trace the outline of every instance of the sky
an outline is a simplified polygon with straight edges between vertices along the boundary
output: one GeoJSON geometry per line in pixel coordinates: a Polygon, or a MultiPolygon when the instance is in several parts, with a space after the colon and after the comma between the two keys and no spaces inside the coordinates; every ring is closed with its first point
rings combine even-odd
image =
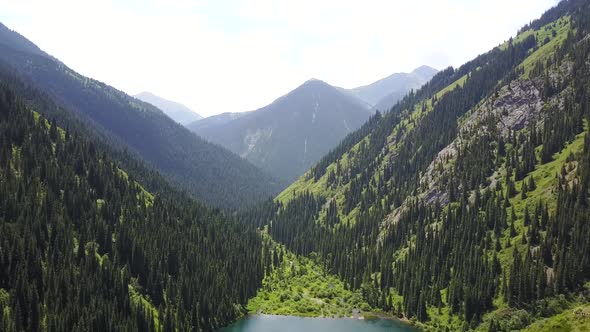
{"type": "Polygon", "coordinates": [[[515,35],[518,29],[556,4],[557,0],[358,0],[139,0],[0,0],[0,21],[28,38],[45,51],[80,73],[111,85],[130,94],[147,91],[184,104],[204,116],[227,112],[249,111],[265,106],[311,78],[321,79],[333,85],[349,88],[367,84],[396,72],[408,72],[421,65],[429,65],[438,69],[460,65],[515,35]]]}

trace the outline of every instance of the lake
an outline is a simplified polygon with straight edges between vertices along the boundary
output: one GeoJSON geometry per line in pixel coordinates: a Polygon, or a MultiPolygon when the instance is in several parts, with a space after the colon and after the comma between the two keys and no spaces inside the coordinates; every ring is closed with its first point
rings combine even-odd
{"type": "Polygon", "coordinates": [[[387,332],[397,332],[416,331],[415,329],[402,323],[397,321],[380,319],[364,320],[359,320],[342,318],[338,319],[324,318],[303,318],[291,316],[257,315],[251,315],[243,318],[232,325],[217,331],[220,332],[387,332]]]}

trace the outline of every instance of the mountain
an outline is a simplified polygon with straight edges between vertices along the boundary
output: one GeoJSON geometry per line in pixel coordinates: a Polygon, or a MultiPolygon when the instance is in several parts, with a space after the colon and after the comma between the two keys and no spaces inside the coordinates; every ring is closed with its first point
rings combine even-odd
{"type": "Polygon", "coordinates": [[[173,101],[171,101],[155,95],[149,92],[142,92],[133,96],[136,98],[153,105],[161,110],[168,116],[175,121],[183,125],[186,125],[195,121],[197,121],[203,118],[202,116],[194,112],[190,109],[184,105],[173,101]]]}
{"type": "Polygon", "coordinates": [[[408,73],[395,73],[387,77],[367,85],[351,89],[345,90],[362,100],[375,109],[382,111],[388,111],[397,101],[402,99],[411,89],[416,90],[431,79],[438,71],[431,67],[423,65],[408,73]]]}
{"type": "Polygon", "coordinates": [[[356,129],[369,118],[374,109],[387,110],[412,89],[417,89],[429,80],[438,70],[427,66],[422,66],[409,73],[397,73],[368,85],[352,89],[344,89],[331,86],[322,81],[313,79],[267,106],[258,110],[246,113],[225,113],[190,123],[187,127],[201,137],[225,147],[250,161],[263,170],[286,183],[293,181],[339,143],[347,134],[356,129]]]}
{"type": "Polygon", "coordinates": [[[206,126],[199,122],[189,127],[202,137],[225,147],[248,160],[273,176],[287,183],[295,179],[302,174],[340,141],[346,135],[357,128],[369,118],[370,112],[356,99],[341,92],[323,81],[312,79],[265,107],[242,115],[230,121],[210,123],[206,126]]]}
{"type": "Polygon", "coordinates": [[[162,177],[131,155],[118,153],[91,134],[92,130],[82,125],[44,94],[17,79],[3,76],[0,85],[0,249],[0,311],[0,331],[213,331],[243,315],[242,308],[261,284],[262,244],[256,230],[237,223],[220,212],[204,206],[166,183],[162,177]],[[59,121],[45,119],[39,112],[55,115],[59,121]]]}
{"type": "MultiPolygon", "coordinates": [[[[406,96],[387,113],[378,113],[343,141],[275,199],[252,214],[266,218],[260,223],[271,238],[295,254],[312,258],[345,283],[345,288],[360,293],[368,305],[365,310],[387,312],[414,322],[426,330],[468,330],[491,331],[534,330],[582,330],[590,328],[590,321],[581,317],[590,310],[588,287],[590,280],[590,151],[590,2],[583,0],[566,0],[520,30],[517,36],[457,68],[445,68],[414,93],[406,96]]],[[[279,304],[264,299],[289,298],[289,285],[281,282],[292,277],[284,276],[276,290],[271,287],[254,301],[260,313],[304,314],[297,307],[279,304]]],[[[279,277],[272,275],[264,283],[279,277]]]]}
{"type": "Polygon", "coordinates": [[[206,130],[210,130],[210,128],[214,128],[218,126],[223,125],[244,115],[248,114],[248,112],[226,112],[220,114],[211,116],[198,120],[192,122],[186,125],[190,130],[194,132],[198,132],[206,130]]]}
{"type": "Polygon", "coordinates": [[[406,85],[400,88],[395,88],[388,94],[381,98],[378,102],[374,104],[373,108],[378,110],[387,111],[407,94],[411,90],[416,90],[421,87],[425,83],[427,82],[439,71],[435,69],[427,66],[421,66],[413,71],[407,78],[408,81],[406,85]],[[414,81],[412,84],[412,76],[414,81]]]}
{"type": "Polygon", "coordinates": [[[169,118],[157,108],[130,96],[105,84],[79,74],[57,60],[45,54],[27,39],[1,25],[0,30],[0,65],[28,84],[45,92],[66,109],[74,113],[91,128],[99,133],[113,144],[120,146],[136,154],[159,171],[204,202],[221,208],[234,209],[253,204],[277,191],[280,187],[276,181],[242,158],[216,145],[207,142],[169,118]]]}

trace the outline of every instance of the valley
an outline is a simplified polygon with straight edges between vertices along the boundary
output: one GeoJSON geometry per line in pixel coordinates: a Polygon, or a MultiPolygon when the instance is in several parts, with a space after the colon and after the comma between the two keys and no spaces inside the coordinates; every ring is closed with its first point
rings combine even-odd
{"type": "Polygon", "coordinates": [[[263,108],[243,113],[225,112],[203,118],[182,104],[146,92],[133,96],[92,78],[81,75],[16,32],[0,24],[0,331],[216,331],[220,332],[323,331],[590,331],[590,3],[585,0],[562,0],[504,42],[458,66],[438,70],[423,65],[408,73],[396,73],[368,85],[346,89],[312,78],[263,108]]]}

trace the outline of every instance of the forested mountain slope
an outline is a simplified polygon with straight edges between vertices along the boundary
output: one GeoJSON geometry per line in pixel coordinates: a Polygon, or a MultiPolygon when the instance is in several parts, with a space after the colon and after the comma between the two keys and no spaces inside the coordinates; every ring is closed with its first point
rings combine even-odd
{"type": "Polygon", "coordinates": [[[436,330],[451,329],[513,330],[523,328],[535,320],[552,316],[580,302],[590,303],[587,287],[590,280],[590,215],[588,187],[590,183],[590,141],[587,123],[590,112],[590,6],[587,1],[569,0],[561,3],[522,29],[516,37],[456,69],[450,68],[441,71],[426,85],[400,102],[388,113],[375,115],[273,201],[251,213],[269,221],[268,233],[295,253],[305,255],[316,254],[352,289],[361,289],[369,305],[421,323],[424,327],[436,330]]]}
{"type": "Polygon", "coordinates": [[[18,96],[19,91],[25,91],[24,84],[3,79],[0,87],[0,224],[0,331],[183,331],[198,330],[211,331],[233,320],[242,313],[242,307],[261,284],[261,239],[255,232],[194,201],[186,195],[171,187],[156,173],[146,168],[131,156],[115,152],[103,143],[89,138],[86,128],[40,93],[28,89],[27,99],[18,96]],[[60,121],[48,121],[40,114],[41,106],[60,121]],[[149,184],[155,191],[150,194],[137,179],[149,184]],[[121,165],[133,165],[127,169],[121,165]]]}
{"type": "Polygon", "coordinates": [[[277,182],[247,161],[218,146],[207,142],[172,120],[152,105],[142,102],[105,84],[80,75],[62,63],[39,50],[33,43],[2,25],[0,29],[0,65],[3,71],[10,71],[28,84],[40,89],[48,94],[67,109],[78,114],[79,118],[116,145],[124,146],[194,195],[202,201],[215,206],[230,209],[234,209],[252,204],[275,193],[280,188],[277,182]]]}

